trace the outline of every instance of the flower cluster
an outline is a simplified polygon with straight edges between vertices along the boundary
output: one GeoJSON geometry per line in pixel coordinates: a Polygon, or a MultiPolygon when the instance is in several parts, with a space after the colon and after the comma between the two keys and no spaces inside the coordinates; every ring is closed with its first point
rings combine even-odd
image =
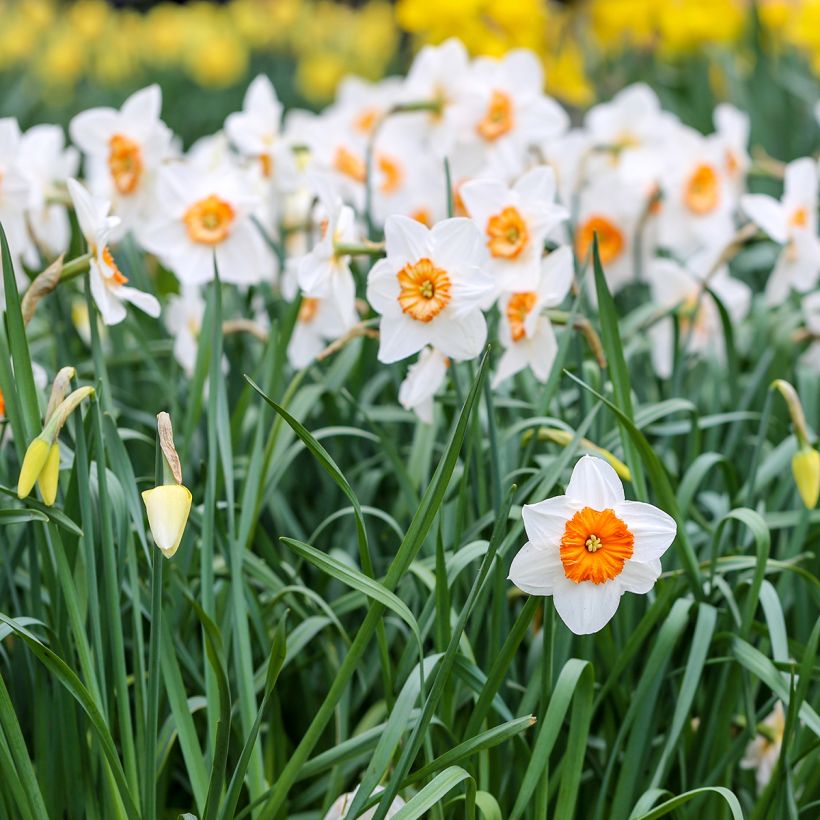
{"type": "Polygon", "coordinates": [[[335,103],[320,113],[284,110],[270,81],[260,74],[248,87],[242,110],[227,117],[223,130],[182,150],[161,118],[161,90],[153,85],[128,98],[120,109],[88,109],[71,120],[69,148],[59,127],[43,125],[21,134],[14,119],[0,120],[1,217],[21,274],[65,250],[70,237],[67,204],[73,205],[88,247],[92,292],[106,324],[122,321],[127,301],[154,317],[161,313],[157,299],[129,285],[110,248],[128,234],[177,276],[183,293],[169,302],[166,317],[181,366],[191,372],[204,303],[199,290],[215,276],[242,289],[268,283],[301,303],[288,352],[295,368],[309,364],[332,341],[379,331],[379,359],[390,364],[419,354],[399,392],[401,403],[429,421],[433,397],[446,379],[449,362],[475,358],[494,335],[503,350],[493,379],[496,386],[528,367],[539,381],[547,380],[557,349],[553,321],[567,322],[571,314],[557,310],[574,287],[581,300],[595,296],[584,284],[594,236],[611,291],[642,284],[656,309],[646,333],[655,370],[663,378],[672,372],[676,335],[691,354],[720,353],[722,342],[720,304],[734,321],[748,313],[753,295],[747,284],[731,275],[727,263],[746,239],[766,236],[782,248],[765,290],[765,304],[776,307],[794,291],[806,297],[809,334],[820,267],[820,241],[817,234],[818,164],[808,157],[775,169],[785,177],[782,199],[747,192],[749,117],[726,103],[716,107],[713,133],[703,136],[663,109],[651,88],[635,84],[589,110],[578,128],[560,105],[544,93],[541,64],[532,52],[516,49],[503,57],[470,59],[459,40],[423,48],[404,79],[392,78],[373,84],[351,77],[343,83],[335,103]],[[74,180],[82,156],[86,186],[74,180]]]}

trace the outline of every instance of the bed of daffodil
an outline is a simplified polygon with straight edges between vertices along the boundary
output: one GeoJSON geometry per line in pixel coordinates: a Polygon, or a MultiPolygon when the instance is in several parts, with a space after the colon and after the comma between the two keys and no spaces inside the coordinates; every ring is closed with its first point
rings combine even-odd
{"type": "MultiPolygon", "coordinates": [[[[323,819],[348,817],[620,820],[812,818],[820,806],[818,685],[820,496],[820,266],[817,84],[805,62],[789,62],[777,76],[760,61],[723,75],[717,105],[709,78],[658,67],[655,86],[630,82],[572,114],[545,90],[543,54],[519,47],[476,59],[458,38],[421,48],[404,74],[373,82],[349,76],[320,113],[284,107],[268,74],[257,75],[219,132],[185,145],[163,121],[176,102],[152,83],[110,106],[74,110],[67,128],[0,117],[0,818],[323,819]]],[[[424,3],[399,5],[407,28],[425,36],[424,3]]],[[[601,32],[609,29],[606,4],[591,4],[601,32]]],[[[649,5],[632,2],[632,37],[649,5]]],[[[721,14],[697,24],[719,38],[721,14]]],[[[454,20],[469,4],[438,3],[454,20]]]]}

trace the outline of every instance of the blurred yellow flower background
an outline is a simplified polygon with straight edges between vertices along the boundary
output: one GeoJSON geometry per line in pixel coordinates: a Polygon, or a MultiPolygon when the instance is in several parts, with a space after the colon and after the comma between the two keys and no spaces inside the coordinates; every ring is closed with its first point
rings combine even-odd
{"type": "Polygon", "coordinates": [[[803,54],[815,72],[820,73],[820,0],[665,0],[590,0],[565,4],[536,0],[396,0],[367,0],[355,7],[329,0],[234,0],[220,5],[201,1],[184,4],[161,3],[144,12],[113,7],[100,0],[82,0],[68,4],[47,0],[0,0],[0,73],[17,72],[37,82],[46,99],[59,97],[62,101],[83,81],[114,88],[141,82],[161,71],[176,72],[208,90],[229,87],[247,81],[253,59],[277,58],[292,65],[294,92],[316,106],[330,100],[340,79],[348,72],[375,79],[404,66],[411,49],[458,35],[473,54],[499,55],[516,46],[534,49],[544,60],[549,91],[569,104],[587,105],[595,98],[593,72],[610,57],[627,52],[674,60],[695,52],[707,55],[727,47],[740,51],[756,32],[773,53],[791,49],[803,54]]]}

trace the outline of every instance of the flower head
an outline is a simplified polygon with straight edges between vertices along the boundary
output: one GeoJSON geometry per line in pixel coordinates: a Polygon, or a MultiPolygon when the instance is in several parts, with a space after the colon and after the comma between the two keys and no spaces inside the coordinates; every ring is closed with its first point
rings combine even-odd
{"type": "Polygon", "coordinates": [[[577,461],[565,494],[523,508],[524,525],[529,540],[513,559],[509,576],[515,585],[529,594],[553,596],[557,613],[575,635],[599,632],[614,615],[624,592],[647,593],[661,573],[660,558],[675,538],[676,524],[670,516],[650,504],[625,500],[623,486],[614,469],[603,459],[587,455],[577,461]]]}
{"type": "Polygon", "coordinates": [[[123,303],[128,302],[153,317],[158,317],[161,311],[159,303],[155,297],[127,285],[128,280],[121,272],[108,246],[111,231],[119,225],[119,218],[109,216],[110,205],[107,201],[93,197],[77,180],[69,179],[67,184],[80,226],[91,255],[89,266],[91,292],[105,324],[110,325],[118,324],[126,318],[126,310],[123,303]]]}
{"type": "Polygon", "coordinates": [[[494,281],[480,268],[487,258],[481,235],[470,220],[462,218],[445,219],[430,230],[420,223],[407,217],[393,216],[388,219],[385,229],[387,257],[376,264],[369,273],[367,294],[369,303],[381,314],[379,359],[384,362],[394,362],[416,353],[429,344],[441,351],[443,355],[462,360],[478,355],[486,337],[486,323],[480,307],[492,290],[494,281]]]}
{"type": "Polygon", "coordinates": [[[740,763],[742,768],[755,769],[755,775],[758,792],[763,791],[770,779],[780,756],[786,721],[783,703],[777,700],[772,711],[760,724],[761,730],[757,735],[748,745],[744,756],[740,763]]]}

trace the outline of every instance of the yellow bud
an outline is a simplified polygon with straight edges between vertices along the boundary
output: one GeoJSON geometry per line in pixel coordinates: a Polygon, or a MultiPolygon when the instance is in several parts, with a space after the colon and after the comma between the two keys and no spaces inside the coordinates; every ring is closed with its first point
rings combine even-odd
{"type": "Polygon", "coordinates": [[[143,492],[142,496],[146,509],[152,536],[156,544],[167,558],[171,558],[178,549],[187,523],[192,501],[191,492],[183,485],[163,485],[143,492]]]}
{"type": "Polygon", "coordinates": [[[820,452],[807,445],[800,448],[792,458],[792,471],[800,495],[807,509],[815,509],[820,495],[820,452]]]}
{"type": "Polygon", "coordinates": [[[59,476],[60,456],[59,444],[55,441],[50,447],[47,460],[42,470],[38,479],[38,485],[43,498],[44,503],[48,506],[52,506],[55,501],[57,492],[59,476]]]}
{"type": "Polygon", "coordinates": [[[22,499],[28,496],[39,477],[49,457],[51,446],[49,442],[43,438],[38,436],[30,444],[25,454],[18,481],[18,497],[22,499]]]}

